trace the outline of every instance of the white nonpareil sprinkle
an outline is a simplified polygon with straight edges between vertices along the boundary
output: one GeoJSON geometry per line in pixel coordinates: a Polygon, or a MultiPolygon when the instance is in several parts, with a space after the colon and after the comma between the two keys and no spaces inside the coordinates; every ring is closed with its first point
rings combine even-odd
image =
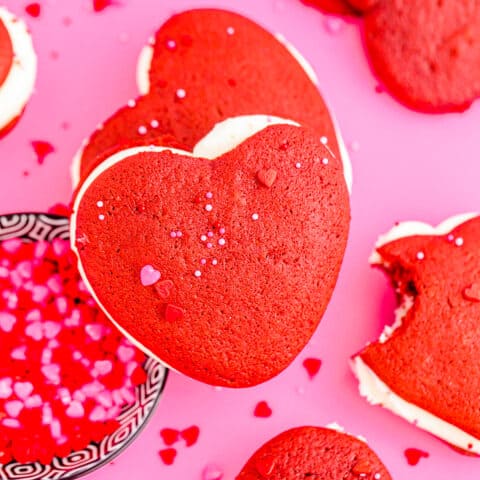
{"type": "Polygon", "coordinates": [[[257,213],[253,213],[255,214],[252,214],[252,220],[256,221],[257,220],[259,219],[259,215],[257,213]]]}
{"type": "Polygon", "coordinates": [[[213,207],[211,204],[207,204],[205,207],[205,210],[209,212],[212,211],[213,207]]]}
{"type": "Polygon", "coordinates": [[[186,92],[185,90],[180,88],[180,89],[177,90],[176,93],[177,98],[182,99],[186,97],[186,92]]]}
{"type": "Polygon", "coordinates": [[[141,135],[145,135],[147,132],[147,128],[143,125],[138,128],[138,133],[141,135]]]}
{"type": "Polygon", "coordinates": [[[456,237],[455,244],[457,246],[462,246],[464,243],[464,241],[462,237],[458,237],[457,239],[456,237]]]}
{"type": "Polygon", "coordinates": [[[424,252],[420,251],[416,254],[416,258],[419,260],[423,260],[425,257],[425,256],[424,252]]]}
{"type": "Polygon", "coordinates": [[[230,28],[229,26],[226,30],[228,35],[234,35],[235,31],[235,29],[234,28],[230,26],[230,28]]]}
{"type": "Polygon", "coordinates": [[[196,270],[194,273],[194,276],[198,278],[199,277],[201,276],[201,272],[200,270],[196,270]]]}

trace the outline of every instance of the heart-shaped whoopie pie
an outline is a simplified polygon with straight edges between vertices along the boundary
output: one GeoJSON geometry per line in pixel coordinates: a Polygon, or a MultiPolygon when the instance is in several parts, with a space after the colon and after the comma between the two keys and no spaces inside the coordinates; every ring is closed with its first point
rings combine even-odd
{"type": "Polygon", "coordinates": [[[248,461],[236,479],[241,480],[297,480],[301,479],[336,480],[391,480],[391,476],[379,458],[364,441],[331,428],[309,427],[299,427],[284,432],[263,445],[248,461]]]}
{"type": "Polygon", "coordinates": [[[242,115],[263,114],[292,119],[315,130],[336,157],[347,160],[346,150],[337,135],[334,122],[317,88],[315,75],[312,69],[298,53],[282,39],[277,38],[253,22],[235,13],[211,9],[198,9],[184,12],[173,16],[159,30],[149,46],[145,48],[139,60],[138,81],[142,96],[130,102],[111,117],[92,135],[74,161],[73,170],[74,184],[84,179],[94,168],[113,152],[136,145],[150,145],[181,146],[188,151],[218,123],[228,118],[242,115]]]}
{"type": "Polygon", "coordinates": [[[245,387],[268,380],[288,366],[309,340],[319,322],[331,296],[343,257],[349,226],[349,198],[340,160],[332,155],[312,131],[295,125],[277,124],[259,128],[233,141],[242,131],[242,122],[231,121],[199,143],[194,156],[186,152],[155,147],[141,147],[119,152],[96,169],[83,184],[75,200],[72,221],[73,248],[77,253],[83,277],[99,303],[115,323],[147,351],[178,371],[206,383],[234,387],[245,387]]]}
{"type": "Polygon", "coordinates": [[[399,303],[395,324],[386,328],[379,341],[369,345],[352,360],[353,369],[360,381],[360,391],[372,403],[381,405],[465,452],[480,454],[480,414],[478,398],[480,390],[480,375],[478,367],[478,348],[480,339],[480,216],[463,215],[448,220],[436,228],[417,222],[401,223],[385,236],[381,237],[372,257],[373,264],[382,268],[390,278],[397,292],[399,303]]]}
{"type": "Polygon", "coordinates": [[[36,75],[37,62],[31,37],[24,22],[19,19],[6,9],[0,6],[0,137],[9,132],[19,119],[33,91],[36,75]]]}

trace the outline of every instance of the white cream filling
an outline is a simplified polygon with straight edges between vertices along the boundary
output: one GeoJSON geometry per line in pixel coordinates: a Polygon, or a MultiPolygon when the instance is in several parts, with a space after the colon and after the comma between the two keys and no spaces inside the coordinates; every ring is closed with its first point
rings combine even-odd
{"type": "MultiPolygon", "coordinates": [[[[459,428],[406,401],[394,393],[363,361],[360,356],[355,356],[351,363],[352,370],[358,379],[360,394],[364,397],[373,405],[380,405],[410,422],[453,445],[470,452],[480,454],[480,440],[465,432],[459,428]]],[[[399,239],[417,235],[428,236],[441,236],[446,235],[460,225],[473,218],[477,217],[478,213],[467,213],[450,217],[435,227],[429,224],[415,221],[401,222],[377,240],[375,250],[370,258],[371,263],[377,265],[384,264],[383,260],[376,250],[382,246],[399,239]]],[[[400,327],[408,311],[414,304],[414,298],[406,294],[401,304],[395,311],[395,321],[393,325],[386,326],[379,339],[380,343],[385,343],[396,329],[400,327]]]]}
{"type": "Polygon", "coordinates": [[[451,424],[423,409],[406,401],[396,394],[376,375],[374,371],[367,366],[358,355],[351,360],[351,367],[355,375],[359,381],[359,389],[361,396],[365,397],[370,404],[375,405],[379,405],[410,422],[420,428],[434,435],[452,445],[469,452],[480,454],[480,440],[451,424]]]}
{"type": "Polygon", "coordinates": [[[139,92],[143,95],[147,95],[150,90],[150,80],[149,75],[154,52],[154,45],[148,44],[143,47],[140,53],[137,64],[136,73],[136,77],[137,85],[139,92]]]}
{"type": "Polygon", "coordinates": [[[153,352],[146,348],[117,323],[100,301],[90,283],[83,266],[76,244],[77,215],[78,209],[84,195],[89,188],[101,174],[116,164],[139,153],[148,152],[161,152],[166,150],[178,155],[211,159],[215,158],[231,150],[251,136],[270,125],[279,124],[296,125],[289,120],[283,120],[275,117],[259,116],[246,116],[227,120],[225,125],[215,132],[215,128],[196,145],[193,152],[189,152],[173,148],[157,146],[144,146],[132,148],[118,152],[107,159],[94,169],[81,186],[74,202],[70,226],[70,239],[71,247],[78,259],[78,266],[79,272],[88,290],[96,302],[110,320],[133,344],[170,369],[175,370],[156,356],[153,352]],[[219,142],[215,141],[219,131],[223,134],[219,142]],[[223,136],[231,141],[225,143],[223,136]]]}
{"type": "Polygon", "coordinates": [[[4,8],[0,6],[0,18],[4,24],[10,37],[13,49],[14,56],[12,65],[4,82],[0,87],[0,130],[9,124],[13,120],[21,115],[34,89],[37,67],[37,58],[33,46],[32,40],[25,23],[4,8]]]}

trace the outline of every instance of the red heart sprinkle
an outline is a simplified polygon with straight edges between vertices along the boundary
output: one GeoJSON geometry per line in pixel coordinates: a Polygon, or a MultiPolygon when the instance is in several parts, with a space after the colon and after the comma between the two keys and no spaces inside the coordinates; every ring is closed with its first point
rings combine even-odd
{"type": "Polygon", "coordinates": [[[410,449],[406,449],[404,453],[406,458],[409,465],[414,466],[418,464],[421,458],[427,458],[429,457],[429,453],[423,451],[415,448],[408,448],[410,449]]]}
{"type": "Polygon", "coordinates": [[[182,319],[184,316],[184,312],[181,308],[174,305],[168,304],[167,305],[165,311],[165,319],[168,321],[174,321],[182,319]]]}
{"type": "Polygon", "coordinates": [[[263,169],[257,172],[257,178],[260,183],[269,188],[272,186],[276,179],[277,175],[277,171],[274,169],[263,169]]]}
{"type": "Polygon", "coordinates": [[[167,446],[171,446],[179,440],[179,436],[180,432],[178,430],[169,428],[166,428],[161,430],[160,434],[164,442],[167,446]]]}
{"type": "Polygon", "coordinates": [[[256,406],[254,412],[254,416],[256,417],[263,418],[267,418],[271,416],[272,415],[272,411],[267,402],[263,401],[260,401],[256,406]]]}
{"type": "Polygon", "coordinates": [[[102,11],[109,6],[113,5],[114,3],[114,1],[110,0],[93,0],[93,8],[95,12],[99,12],[102,11]]]}
{"type": "Polygon", "coordinates": [[[463,290],[463,295],[465,299],[475,302],[479,302],[480,300],[480,284],[477,283],[473,283],[473,284],[463,290]]]}
{"type": "Polygon", "coordinates": [[[159,455],[165,465],[171,465],[173,464],[176,457],[177,453],[176,449],[172,448],[168,448],[159,451],[159,455]]]}
{"type": "Polygon", "coordinates": [[[171,291],[173,288],[173,282],[170,280],[165,280],[157,283],[154,288],[158,294],[162,299],[166,299],[171,295],[171,291]]]}
{"type": "Polygon", "coordinates": [[[32,3],[28,5],[25,8],[26,13],[35,18],[39,17],[41,12],[41,7],[39,3],[32,3]]]}
{"type": "Polygon", "coordinates": [[[180,433],[181,437],[186,441],[187,448],[193,445],[197,442],[200,432],[200,430],[198,426],[191,426],[180,433]]]}
{"type": "Polygon", "coordinates": [[[48,142],[44,141],[37,140],[39,141],[32,141],[31,144],[37,156],[37,160],[40,165],[42,165],[44,161],[46,156],[54,152],[55,151],[54,147],[48,142]]]}
{"type": "Polygon", "coordinates": [[[266,455],[256,461],[255,466],[257,471],[262,477],[266,478],[270,476],[273,472],[274,468],[276,464],[276,458],[270,455],[266,455]]]}
{"type": "Polygon", "coordinates": [[[322,364],[322,361],[319,359],[313,358],[308,358],[304,360],[303,365],[307,372],[311,380],[312,379],[318,374],[322,364]]]}

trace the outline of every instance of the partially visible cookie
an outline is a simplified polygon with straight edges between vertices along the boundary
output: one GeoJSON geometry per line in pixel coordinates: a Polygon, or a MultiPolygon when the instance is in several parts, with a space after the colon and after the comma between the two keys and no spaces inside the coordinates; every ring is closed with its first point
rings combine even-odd
{"type": "Polygon", "coordinates": [[[173,16],[159,30],[149,46],[144,49],[139,61],[138,77],[140,90],[143,96],[131,101],[111,117],[92,135],[83,149],[74,175],[75,180],[84,179],[97,165],[105,151],[118,151],[122,145],[140,140],[144,144],[158,144],[158,137],[165,134],[171,135],[189,150],[218,123],[228,118],[243,115],[263,114],[292,119],[315,130],[335,156],[347,161],[346,148],[342,150],[336,127],[325,103],[317,88],[315,73],[305,60],[290,46],[245,17],[226,11],[210,9],[198,9],[184,12],[173,16]]]}
{"type": "Polygon", "coordinates": [[[388,275],[396,291],[399,305],[394,325],[386,327],[379,340],[369,345],[352,359],[353,369],[360,382],[360,393],[373,404],[381,405],[419,427],[435,435],[456,448],[468,453],[480,454],[480,412],[478,406],[478,393],[480,389],[480,375],[478,367],[480,336],[480,215],[462,215],[450,219],[435,228],[420,222],[402,222],[380,239],[370,260],[388,275]]]}
{"type": "Polygon", "coordinates": [[[15,125],[22,113],[33,91],[36,75],[37,60],[31,37],[24,22],[16,17],[5,8],[0,6],[0,137],[6,134],[15,125]]]}
{"type": "Polygon", "coordinates": [[[338,480],[391,480],[391,476],[379,458],[364,441],[354,437],[329,428],[311,427],[299,427],[284,432],[265,444],[250,458],[240,474],[236,478],[236,480],[297,480],[301,479],[338,480]]]}
{"type": "Polygon", "coordinates": [[[391,93],[407,106],[415,110],[432,113],[457,112],[467,109],[480,94],[480,3],[476,1],[450,0],[411,0],[407,1],[389,0],[378,0],[376,2],[367,2],[366,6],[371,7],[372,3],[376,3],[375,7],[368,10],[365,15],[365,33],[366,45],[374,70],[391,93]]]}

